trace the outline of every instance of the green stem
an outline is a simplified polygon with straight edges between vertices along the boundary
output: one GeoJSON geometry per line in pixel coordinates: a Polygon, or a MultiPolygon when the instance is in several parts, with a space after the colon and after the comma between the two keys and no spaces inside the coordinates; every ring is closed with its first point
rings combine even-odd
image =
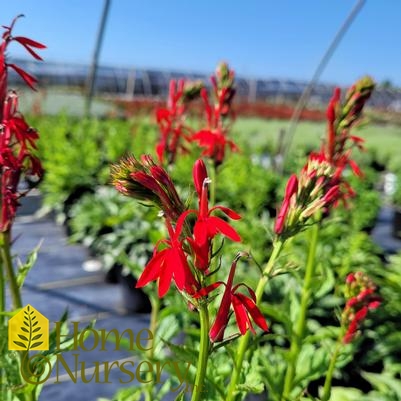
{"type": "MultiPolygon", "coordinates": [[[[237,357],[234,364],[234,369],[228,389],[226,401],[234,401],[236,394],[236,389],[242,368],[243,363],[246,351],[248,347],[250,335],[248,331],[240,340],[237,352],[237,357]]],[[[273,270],[275,263],[282,249],[284,242],[278,240],[273,243],[273,250],[264,270],[255,292],[257,301],[257,305],[259,306],[261,302],[263,293],[267,283],[273,270]]]]}
{"type": "Polygon", "coordinates": [[[330,398],[331,394],[332,380],[335,368],[335,366],[341,347],[341,341],[340,339],[337,343],[336,347],[331,359],[327,374],[325,380],[321,401],[328,401],[330,398]]]}
{"type": "MultiPolygon", "coordinates": [[[[12,304],[12,310],[16,310],[22,308],[22,302],[21,298],[20,289],[18,286],[15,273],[13,267],[12,259],[11,254],[11,250],[10,231],[0,233],[0,245],[1,263],[2,267],[4,266],[5,275],[8,281],[11,294],[12,304]]],[[[24,394],[24,401],[35,401],[34,390],[31,391],[33,392],[24,394]]],[[[4,290],[5,292],[5,283],[3,271],[2,270],[1,275],[2,284],[4,287],[1,287],[3,291],[1,295],[2,301],[3,304],[4,290]]],[[[28,353],[28,351],[21,351],[18,356],[21,362],[28,353]]],[[[6,305],[1,305],[1,310],[4,311],[6,305]]]]}
{"type": "Polygon", "coordinates": [[[296,367],[303,340],[305,333],[307,318],[307,313],[312,292],[311,286],[315,272],[315,261],[320,225],[319,223],[315,223],[310,230],[310,242],[304,279],[301,298],[300,310],[296,324],[291,336],[290,358],[286,373],[282,397],[282,401],[288,401],[291,393],[296,372],[296,367]]]}
{"type": "Polygon", "coordinates": [[[22,304],[20,290],[17,284],[15,273],[13,267],[11,255],[10,250],[10,231],[0,233],[0,249],[2,261],[5,268],[6,273],[10,288],[11,295],[12,301],[12,309],[14,310],[22,308],[22,304]]]}
{"type": "Polygon", "coordinates": [[[206,375],[207,365],[209,353],[209,318],[207,305],[201,305],[199,310],[200,318],[200,328],[201,332],[200,339],[200,345],[198,361],[194,387],[191,399],[191,401],[198,401],[201,399],[201,395],[205,392],[204,386],[204,382],[206,375]]]}
{"type": "MultiPolygon", "coordinates": [[[[151,298],[151,307],[152,305],[151,314],[149,328],[153,338],[148,340],[147,348],[148,348],[146,353],[149,361],[153,361],[154,355],[154,350],[155,346],[154,341],[156,337],[155,333],[156,333],[157,324],[158,316],[160,308],[160,299],[156,296],[151,298]]],[[[145,401],[151,401],[155,398],[153,396],[154,382],[152,372],[148,372],[146,376],[146,380],[148,383],[146,387],[145,397],[145,401]]]]}

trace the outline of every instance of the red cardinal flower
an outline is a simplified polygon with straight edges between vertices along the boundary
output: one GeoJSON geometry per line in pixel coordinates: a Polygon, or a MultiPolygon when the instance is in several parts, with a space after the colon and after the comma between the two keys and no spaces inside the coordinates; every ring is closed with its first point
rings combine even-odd
{"type": "Polygon", "coordinates": [[[37,60],[42,60],[42,58],[38,55],[34,49],[45,49],[47,46],[28,38],[20,36],[12,36],[12,31],[17,20],[24,15],[18,15],[9,26],[3,26],[5,29],[2,36],[3,41],[0,45],[0,101],[3,101],[5,97],[7,85],[7,69],[12,68],[25,81],[27,85],[34,89],[37,82],[37,79],[16,65],[7,63],[5,53],[10,42],[15,41],[19,43],[37,60]]]}
{"type": "Polygon", "coordinates": [[[197,97],[203,84],[198,82],[186,82],[182,79],[178,81],[174,80],[170,80],[169,92],[167,106],[156,110],[156,119],[160,132],[160,138],[156,148],[156,153],[161,164],[166,156],[169,164],[174,163],[178,151],[187,152],[187,149],[183,142],[189,140],[188,136],[191,132],[190,127],[185,122],[187,107],[188,103],[197,97]]]}
{"type": "Polygon", "coordinates": [[[343,310],[342,320],[346,327],[346,331],[342,342],[346,344],[350,343],[356,336],[361,325],[365,319],[369,311],[378,308],[381,303],[381,298],[376,293],[376,287],[370,278],[364,272],[356,272],[348,275],[346,279],[346,295],[348,299],[343,310]]]}
{"type": "Polygon", "coordinates": [[[18,207],[20,198],[26,194],[18,191],[18,186],[21,175],[35,176],[37,183],[43,172],[40,161],[32,152],[36,147],[36,142],[40,136],[35,130],[29,127],[22,115],[18,110],[18,97],[16,93],[7,89],[8,68],[14,69],[25,81],[31,88],[36,83],[36,79],[14,64],[7,63],[5,53],[10,42],[15,41],[21,44],[35,58],[41,61],[41,57],[32,49],[42,49],[46,46],[27,38],[19,36],[12,36],[12,31],[18,17],[12,21],[10,26],[5,28],[0,46],[0,169],[1,173],[0,180],[0,195],[1,202],[0,231],[6,231],[10,229],[18,207]]]}
{"type": "Polygon", "coordinates": [[[361,176],[362,174],[357,165],[351,158],[351,151],[353,146],[363,149],[362,145],[363,140],[350,134],[350,129],[360,121],[364,105],[370,97],[375,85],[373,81],[370,77],[364,77],[355,83],[347,92],[343,104],[341,101],[341,89],[335,88],[333,95],[330,101],[326,112],[328,128],[327,129],[327,140],[323,143],[322,150],[328,161],[337,167],[343,168],[349,164],[356,175],[361,176]]]}
{"type": "Polygon", "coordinates": [[[237,220],[242,217],[229,208],[221,206],[215,206],[209,209],[208,198],[208,189],[209,179],[206,177],[203,182],[199,199],[199,211],[194,211],[197,215],[197,220],[194,227],[194,234],[195,240],[199,243],[204,243],[207,239],[211,239],[220,233],[225,236],[236,242],[242,241],[237,232],[227,222],[220,218],[212,215],[215,210],[220,210],[231,219],[237,220]]]}
{"type": "Polygon", "coordinates": [[[180,238],[185,217],[183,214],[178,220],[175,230],[167,219],[166,223],[170,238],[169,240],[161,240],[156,247],[152,258],[146,266],[136,285],[137,288],[146,286],[149,282],[158,280],[158,294],[160,298],[164,296],[169,289],[173,280],[180,291],[184,291],[192,295],[198,287],[198,285],[192,273],[188,264],[187,257],[182,247],[182,241],[180,238]],[[162,243],[168,246],[159,251],[157,246],[162,243]]]}
{"type": "Polygon", "coordinates": [[[227,216],[232,219],[237,220],[242,217],[229,208],[221,206],[216,206],[209,209],[208,198],[208,187],[209,181],[205,164],[200,158],[195,164],[193,170],[193,175],[194,183],[199,199],[199,210],[188,210],[185,214],[193,213],[197,215],[197,219],[195,223],[193,231],[194,237],[188,239],[195,254],[195,266],[201,270],[207,270],[209,263],[210,245],[213,238],[218,234],[222,234],[233,241],[238,242],[242,240],[234,228],[220,217],[211,215],[216,210],[221,210],[227,216]]]}
{"type": "Polygon", "coordinates": [[[235,94],[234,81],[234,71],[230,69],[226,63],[221,63],[217,68],[215,76],[211,76],[213,104],[211,104],[207,90],[203,87],[200,92],[204,105],[206,124],[205,128],[192,135],[191,140],[196,142],[204,149],[201,155],[209,157],[214,160],[215,167],[219,165],[224,161],[227,146],[233,151],[238,151],[238,148],[232,140],[228,139],[228,134],[230,126],[234,120],[234,114],[231,107],[233,98],[235,94]]]}
{"type": "Polygon", "coordinates": [[[233,287],[235,272],[237,263],[242,254],[239,254],[232,264],[227,283],[218,282],[202,289],[195,294],[196,299],[205,296],[222,284],[225,285],[225,289],[216,318],[209,332],[210,339],[214,342],[223,341],[225,330],[229,322],[231,305],[232,306],[240,333],[243,335],[249,330],[255,335],[255,331],[251,319],[264,331],[268,331],[268,326],[265,319],[256,304],[256,297],[254,291],[249,287],[242,283],[233,287]],[[237,291],[241,287],[245,287],[248,291],[250,296],[247,296],[237,291]]]}
{"type": "Polygon", "coordinates": [[[232,140],[228,139],[226,135],[219,131],[201,130],[192,136],[192,139],[198,142],[200,146],[204,148],[202,155],[209,157],[214,160],[216,165],[221,164],[224,160],[226,148],[228,146],[232,152],[238,151],[238,147],[232,140]]]}

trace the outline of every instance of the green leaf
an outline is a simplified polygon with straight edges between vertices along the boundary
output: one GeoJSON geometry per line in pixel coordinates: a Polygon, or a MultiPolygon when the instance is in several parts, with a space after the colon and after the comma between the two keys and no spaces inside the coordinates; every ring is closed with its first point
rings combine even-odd
{"type": "Polygon", "coordinates": [[[16,277],[17,284],[20,289],[23,286],[25,279],[27,275],[34,265],[36,263],[37,257],[38,252],[42,244],[41,240],[40,243],[28,254],[26,262],[23,265],[19,259],[19,268],[16,277]]]}
{"type": "Polygon", "coordinates": [[[42,338],[42,334],[39,334],[35,336],[32,338],[32,341],[34,341],[40,338],[41,336],[42,338]]]}
{"type": "Polygon", "coordinates": [[[367,372],[362,372],[362,376],[370,382],[380,393],[385,394],[394,394],[401,395],[401,381],[398,379],[387,373],[383,373],[379,374],[367,372]]]}
{"type": "Polygon", "coordinates": [[[363,393],[359,390],[355,388],[343,387],[332,387],[330,401],[359,401],[362,399],[363,393]]]}
{"type": "Polygon", "coordinates": [[[28,338],[23,335],[19,334],[18,333],[18,337],[23,340],[25,341],[29,341],[28,338]]]}
{"type": "Polygon", "coordinates": [[[297,374],[295,379],[295,383],[299,385],[304,386],[309,382],[325,375],[329,362],[329,356],[326,350],[322,347],[317,348],[311,344],[303,344],[298,360],[296,370],[297,374]]]}
{"type": "Polygon", "coordinates": [[[185,361],[186,363],[190,363],[195,366],[196,366],[198,357],[198,351],[194,349],[192,349],[186,346],[177,345],[163,339],[162,340],[170,349],[181,361],[185,361]]]}
{"type": "Polygon", "coordinates": [[[42,344],[44,343],[42,342],[37,342],[33,344],[32,344],[30,348],[32,349],[37,347],[41,345],[42,344]]]}

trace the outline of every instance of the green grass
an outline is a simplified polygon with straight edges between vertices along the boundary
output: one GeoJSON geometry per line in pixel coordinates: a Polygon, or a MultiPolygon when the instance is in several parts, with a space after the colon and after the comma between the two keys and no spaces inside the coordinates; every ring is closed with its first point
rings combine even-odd
{"type": "MultiPolygon", "coordinates": [[[[379,125],[367,124],[367,125],[355,128],[352,134],[364,138],[366,147],[375,157],[379,161],[387,165],[390,170],[401,171],[401,127],[393,125],[379,125]]],[[[277,148],[280,130],[287,130],[290,122],[281,120],[266,120],[258,118],[239,118],[236,122],[233,129],[233,139],[237,141],[240,145],[245,146],[257,151],[270,150],[277,148]]],[[[315,149],[319,147],[321,139],[325,136],[326,127],[325,123],[307,122],[300,122],[297,126],[291,145],[291,151],[304,147],[315,149]]]]}

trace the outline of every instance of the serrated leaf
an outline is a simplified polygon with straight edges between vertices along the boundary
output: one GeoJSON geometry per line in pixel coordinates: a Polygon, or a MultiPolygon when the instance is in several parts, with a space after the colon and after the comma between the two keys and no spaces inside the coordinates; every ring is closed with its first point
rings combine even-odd
{"type": "Polygon", "coordinates": [[[190,363],[196,366],[198,357],[198,351],[190,348],[186,346],[177,345],[163,339],[162,340],[179,359],[186,362],[186,363],[190,363]]]}
{"type": "Polygon", "coordinates": [[[17,341],[13,341],[15,344],[26,349],[28,347],[26,345],[21,342],[17,341]]]}
{"type": "Polygon", "coordinates": [[[42,342],[37,342],[33,344],[32,344],[30,348],[32,349],[37,347],[41,345],[42,344],[44,343],[42,342]]]}

